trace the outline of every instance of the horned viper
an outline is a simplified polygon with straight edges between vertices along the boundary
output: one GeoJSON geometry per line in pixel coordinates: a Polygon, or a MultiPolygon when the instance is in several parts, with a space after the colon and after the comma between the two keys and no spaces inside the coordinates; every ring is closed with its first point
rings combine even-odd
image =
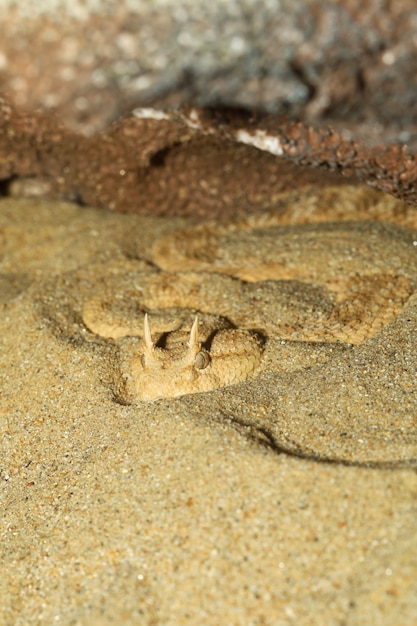
{"type": "Polygon", "coordinates": [[[131,273],[130,287],[120,290],[118,273],[87,300],[83,309],[83,322],[93,333],[118,342],[124,337],[143,337],[128,365],[133,393],[141,401],[206,391],[241,382],[259,372],[265,344],[274,336],[286,341],[342,343],[356,345],[371,338],[394,319],[416,287],[417,261],[413,248],[413,232],[405,226],[413,225],[405,204],[359,186],[287,193],[278,198],[274,208],[244,219],[194,224],[168,232],[156,242],[147,261],[125,262],[131,273]]]}

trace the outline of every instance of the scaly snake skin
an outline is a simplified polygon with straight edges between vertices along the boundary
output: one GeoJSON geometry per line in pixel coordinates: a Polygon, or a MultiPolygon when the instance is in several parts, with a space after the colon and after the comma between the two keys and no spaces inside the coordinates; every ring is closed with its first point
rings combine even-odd
{"type": "Polygon", "coordinates": [[[117,341],[126,336],[145,336],[142,346],[131,362],[130,371],[136,397],[145,400],[203,392],[240,382],[256,374],[262,359],[264,343],[273,335],[288,341],[317,342],[339,342],[356,345],[372,337],[395,318],[415,288],[417,267],[411,231],[398,224],[401,220],[402,203],[363,188],[345,187],[286,194],[277,200],[276,209],[248,218],[221,223],[207,222],[173,231],[160,238],[152,248],[152,264],[131,265],[131,288],[118,293],[117,280],[100,289],[84,304],[83,319],[87,327],[96,334],[117,341]],[[144,332],[144,315],[149,312],[148,333],[144,332]]]}

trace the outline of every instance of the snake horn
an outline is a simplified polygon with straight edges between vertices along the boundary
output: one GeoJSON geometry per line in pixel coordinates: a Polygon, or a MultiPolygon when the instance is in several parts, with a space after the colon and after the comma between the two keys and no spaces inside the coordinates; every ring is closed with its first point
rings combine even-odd
{"type": "Polygon", "coordinates": [[[144,318],[144,338],[146,349],[151,352],[154,348],[154,344],[152,340],[150,326],[147,313],[145,313],[144,318]]]}
{"type": "Polygon", "coordinates": [[[198,339],[198,317],[196,314],[196,316],[193,323],[191,328],[189,342],[189,346],[191,351],[198,350],[200,349],[200,347],[198,339]]]}

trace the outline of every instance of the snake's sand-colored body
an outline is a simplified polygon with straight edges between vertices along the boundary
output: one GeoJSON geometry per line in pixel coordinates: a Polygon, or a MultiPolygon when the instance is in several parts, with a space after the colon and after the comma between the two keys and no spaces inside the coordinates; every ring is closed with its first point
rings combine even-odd
{"type": "Polygon", "coordinates": [[[274,335],[287,341],[347,343],[355,346],[372,337],[395,318],[415,289],[417,274],[417,250],[413,249],[413,233],[407,227],[385,223],[391,221],[401,222],[402,204],[389,198],[381,209],[381,195],[361,188],[349,188],[342,191],[331,188],[311,195],[287,194],[274,212],[221,224],[210,222],[175,230],[160,238],[153,247],[151,264],[126,261],[132,276],[130,288],[119,291],[116,280],[99,289],[84,305],[83,318],[87,327],[100,336],[118,341],[127,336],[144,337],[143,324],[144,313],[148,312],[152,334],[153,358],[146,358],[146,340],[131,361],[130,372],[136,398],[146,400],[202,392],[243,381],[256,373],[262,358],[264,343],[274,335]],[[197,313],[200,318],[197,346],[190,350],[191,325],[197,313]],[[196,355],[202,350],[208,356],[203,368],[196,362],[196,355]]]}

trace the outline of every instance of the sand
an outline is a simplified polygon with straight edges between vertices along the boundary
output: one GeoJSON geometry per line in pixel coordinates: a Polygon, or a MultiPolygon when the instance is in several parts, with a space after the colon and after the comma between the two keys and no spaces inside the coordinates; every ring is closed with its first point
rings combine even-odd
{"type": "Polygon", "coordinates": [[[0,418],[1,430],[0,473],[2,502],[0,604],[0,624],[153,625],[243,625],[417,625],[416,424],[417,403],[411,389],[403,412],[405,384],[375,398],[372,380],[390,378],[412,384],[417,360],[413,355],[414,319],[408,308],[409,335],[400,322],[386,328],[367,353],[361,345],[361,358],[377,359],[367,382],[369,411],[363,395],[356,391],[357,373],[349,374],[355,356],[345,349],[338,364],[326,360],[286,378],[285,372],[210,393],[146,403],[121,404],[114,389],[113,369],[114,346],[93,337],[81,323],[80,306],[89,293],[97,267],[132,251],[132,239],[144,254],[157,236],[183,222],[113,214],[74,205],[30,200],[3,199],[0,203],[0,418]],[[309,405],[329,410],[324,424],[310,414],[309,405]],[[392,346],[405,354],[401,372],[392,354],[392,346]]]}

